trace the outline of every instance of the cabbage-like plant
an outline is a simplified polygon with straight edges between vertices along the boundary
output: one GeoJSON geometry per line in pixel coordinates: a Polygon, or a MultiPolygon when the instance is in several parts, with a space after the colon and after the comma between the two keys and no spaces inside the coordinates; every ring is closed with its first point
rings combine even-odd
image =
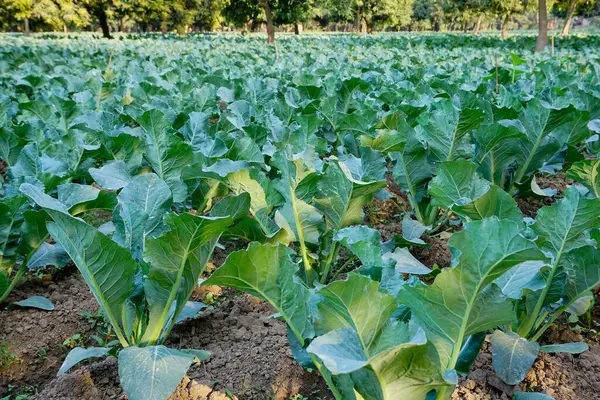
{"type": "MultiPolygon", "coordinates": [[[[168,348],[163,345],[173,327],[180,319],[201,307],[188,301],[221,234],[233,222],[229,216],[200,217],[188,213],[178,214],[171,212],[172,195],[168,185],[153,173],[134,177],[118,194],[118,203],[113,213],[114,231],[112,238],[84,221],[69,214],[66,206],[59,200],[45,194],[33,185],[23,184],[20,190],[36,203],[50,217],[47,225],[48,233],[66,251],[78,268],[111,325],[122,348],[118,353],[120,382],[131,400],[164,400],[173,392],[194,360],[208,357],[207,352],[196,350],[177,350],[168,348]]],[[[59,372],[60,375],[85,358],[105,356],[113,351],[109,348],[75,348],[68,355],[59,372]]]]}

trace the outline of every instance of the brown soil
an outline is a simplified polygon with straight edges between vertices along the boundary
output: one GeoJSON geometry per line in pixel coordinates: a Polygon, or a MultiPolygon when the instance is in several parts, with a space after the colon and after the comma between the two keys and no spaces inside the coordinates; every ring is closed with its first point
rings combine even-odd
{"type": "MultiPolygon", "coordinates": [[[[330,397],[325,384],[317,374],[307,372],[293,360],[287,340],[285,323],[268,317],[274,313],[270,306],[249,295],[240,295],[230,299],[223,300],[212,309],[204,312],[198,318],[184,322],[175,328],[167,343],[171,347],[209,350],[213,355],[209,361],[191,367],[188,373],[188,379],[184,380],[171,399],[226,399],[224,393],[233,393],[241,399],[286,399],[299,393],[312,399],[330,397]]],[[[119,399],[124,397],[118,381],[116,360],[108,359],[51,381],[37,399],[56,399],[69,400],[92,399],[119,399]]]]}
{"type": "Polygon", "coordinates": [[[567,179],[563,172],[560,172],[552,176],[537,176],[536,180],[541,189],[550,188],[557,190],[556,196],[550,197],[539,198],[531,197],[523,197],[525,198],[518,197],[515,199],[519,208],[525,217],[535,218],[539,209],[545,206],[549,206],[562,197],[564,192],[568,187],[568,186],[573,184],[573,180],[567,179]]]}
{"type": "Polygon", "coordinates": [[[94,345],[86,339],[90,330],[90,324],[80,313],[85,312],[95,313],[98,309],[97,303],[75,267],[71,264],[55,276],[53,281],[34,279],[18,287],[12,292],[0,313],[0,343],[7,343],[9,352],[14,355],[8,366],[0,367],[0,397],[8,393],[8,386],[30,387],[34,390],[41,383],[54,377],[69,350],[62,345],[64,341],[79,333],[83,340],[82,344],[94,345]],[[7,307],[10,303],[28,298],[34,295],[47,296],[55,306],[55,311],[49,311],[11,306],[7,307]]]}
{"type": "Polygon", "coordinates": [[[540,392],[551,396],[558,400],[587,400],[600,399],[600,347],[594,347],[578,356],[562,353],[553,354],[541,353],[525,380],[519,385],[511,386],[502,382],[492,370],[491,354],[489,344],[485,343],[484,348],[473,364],[470,374],[465,378],[461,378],[459,385],[452,397],[453,399],[470,400],[509,400],[514,392],[519,391],[540,392]]]}

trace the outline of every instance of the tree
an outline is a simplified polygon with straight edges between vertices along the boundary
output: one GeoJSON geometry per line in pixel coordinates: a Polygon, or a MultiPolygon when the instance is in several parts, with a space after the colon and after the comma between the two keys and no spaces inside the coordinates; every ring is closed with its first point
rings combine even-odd
{"type": "Polygon", "coordinates": [[[310,20],[313,16],[313,6],[312,1],[302,0],[279,0],[277,3],[277,10],[274,22],[278,25],[283,25],[290,24],[294,25],[294,31],[297,35],[301,33],[303,24],[310,20]]]}
{"type": "Polygon", "coordinates": [[[538,52],[543,50],[547,47],[548,43],[548,24],[547,11],[546,0],[539,0],[538,11],[538,17],[539,31],[538,36],[536,42],[536,46],[535,51],[538,52]]]}
{"type": "Polygon", "coordinates": [[[108,23],[108,19],[107,10],[112,6],[114,2],[110,0],[79,0],[79,2],[88,12],[88,13],[96,18],[102,30],[103,36],[106,38],[111,39],[110,29],[108,23]]]}
{"type": "Polygon", "coordinates": [[[19,21],[23,21],[23,31],[26,37],[30,35],[30,28],[29,23],[33,13],[34,9],[34,5],[32,0],[13,0],[8,2],[8,9],[14,12],[14,18],[19,21]]]}
{"type": "Polygon", "coordinates": [[[568,36],[573,22],[573,17],[576,15],[594,15],[593,8],[600,3],[593,0],[560,0],[554,2],[552,9],[553,14],[559,17],[566,18],[561,32],[561,36],[568,36]]]}
{"type": "Polygon", "coordinates": [[[508,36],[508,24],[510,20],[513,15],[524,11],[530,3],[526,0],[491,0],[490,5],[490,10],[500,17],[502,20],[501,33],[501,37],[504,38],[508,36]]]}

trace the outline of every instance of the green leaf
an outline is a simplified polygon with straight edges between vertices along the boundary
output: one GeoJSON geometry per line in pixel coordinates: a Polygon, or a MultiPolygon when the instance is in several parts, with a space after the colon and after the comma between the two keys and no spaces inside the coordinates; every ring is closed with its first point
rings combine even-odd
{"type": "Polygon", "coordinates": [[[248,215],[250,209],[251,199],[250,195],[245,192],[235,196],[229,196],[223,199],[213,206],[210,213],[211,216],[229,216],[236,222],[248,215]]]}
{"type": "MultiPolygon", "coordinates": [[[[50,209],[46,209],[54,221],[47,224],[50,235],[64,248],[78,268],[93,294],[105,312],[109,320],[119,336],[121,327],[120,318],[125,306],[125,301],[134,290],[134,276],[138,267],[129,252],[118,245],[108,237],[102,234],[96,229],[80,220],[50,209]]],[[[123,343],[124,338],[119,337],[123,343]]]]}
{"type": "Polygon", "coordinates": [[[589,346],[585,343],[581,342],[572,342],[568,343],[549,345],[545,345],[540,347],[540,351],[551,353],[556,353],[561,352],[573,354],[578,354],[588,350],[589,346]]]}
{"type": "Polygon", "coordinates": [[[282,153],[276,153],[271,160],[271,164],[277,167],[281,174],[281,178],[276,181],[274,186],[279,193],[284,197],[285,201],[284,205],[276,212],[275,219],[278,225],[287,230],[290,234],[294,236],[294,240],[300,242],[302,248],[302,252],[306,253],[305,247],[307,243],[317,244],[319,240],[322,222],[322,217],[315,207],[303,200],[298,189],[302,185],[302,181],[306,178],[310,179],[313,170],[307,168],[302,158],[292,161],[288,160],[282,153]]]}
{"type": "Polygon", "coordinates": [[[196,363],[209,360],[211,356],[211,354],[209,351],[196,349],[182,349],[181,351],[183,352],[194,356],[194,362],[196,363]]]}
{"type": "Polygon", "coordinates": [[[564,198],[556,202],[551,206],[540,209],[537,216],[536,221],[532,228],[538,235],[537,244],[542,250],[550,252],[556,259],[560,259],[563,253],[588,244],[584,233],[587,229],[600,227],[600,200],[594,199],[586,199],[574,188],[568,188],[564,194],[564,198]]]}
{"type": "Polygon", "coordinates": [[[431,269],[424,265],[411,254],[408,248],[397,248],[392,252],[384,253],[383,258],[384,262],[389,260],[393,260],[395,264],[394,267],[397,272],[401,273],[417,275],[425,275],[431,273],[431,269]]]}
{"type": "Polygon", "coordinates": [[[136,176],[118,195],[118,205],[114,211],[113,218],[115,229],[113,240],[123,247],[128,249],[136,260],[140,260],[145,248],[146,238],[157,237],[167,229],[163,221],[164,216],[169,212],[172,202],[171,193],[166,183],[153,173],[136,176]]]}
{"type": "Polygon", "coordinates": [[[525,129],[519,120],[501,120],[496,123],[491,124],[481,125],[480,128],[473,132],[473,136],[477,144],[475,160],[479,166],[484,178],[493,183],[502,187],[505,185],[506,173],[512,163],[516,163],[520,164],[524,162],[527,156],[523,154],[519,140],[527,140],[525,133],[525,129]]]}
{"type": "Polygon", "coordinates": [[[429,191],[434,200],[433,204],[452,210],[461,217],[476,220],[496,216],[501,219],[509,219],[519,222],[523,218],[514,199],[502,190],[479,177],[476,165],[469,161],[452,161],[438,163],[439,170],[438,175],[430,182],[429,191]]]}
{"type": "Polygon", "coordinates": [[[426,331],[429,340],[434,343],[440,355],[441,363],[449,369],[453,369],[458,359],[463,341],[469,336],[514,321],[515,317],[512,304],[504,297],[494,292],[493,287],[484,290],[489,284],[511,268],[528,260],[545,260],[544,256],[533,242],[526,239],[521,235],[522,225],[509,220],[501,220],[491,218],[466,224],[463,230],[453,235],[448,243],[454,255],[453,263],[456,267],[443,269],[430,287],[420,283],[401,286],[398,296],[400,302],[407,305],[426,331]]]}
{"type": "Polygon", "coordinates": [[[10,269],[15,261],[18,244],[20,237],[19,230],[23,222],[23,211],[26,198],[22,196],[12,196],[0,198],[0,271],[10,269]]]}
{"type": "Polygon", "coordinates": [[[61,246],[57,244],[53,245],[45,242],[43,242],[38,249],[29,260],[27,264],[28,268],[31,269],[42,267],[50,265],[60,268],[64,267],[70,260],[69,256],[61,246]]]}
{"type": "Polygon", "coordinates": [[[338,230],[353,224],[357,224],[362,223],[364,216],[362,209],[372,198],[372,194],[385,187],[386,185],[385,181],[370,181],[366,182],[355,179],[345,163],[331,160],[323,177],[317,182],[317,188],[314,199],[314,205],[325,217],[328,229],[338,230]]]}
{"type": "Polygon", "coordinates": [[[201,310],[207,307],[207,305],[201,302],[187,301],[184,306],[176,321],[176,323],[182,322],[186,319],[195,317],[201,310]]]}
{"type": "Polygon", "coordinates": [[[592,160],[586,160],[575,162],[567,172],[566,177],[574,180],[585,186],[595,198],[600,198],[600,159],[596,159],[592,160]]]}
{"type": "Polygon", "coordinates": [[[361,260],[362,264],[368,266],[382,266],[383,264],[380,233],[376,230],[363,225],[358,225],[345,228],[335,233],[334,240],[340,242],[361,260]]]}
{"type": "Polygon", "coordinates": [[[492,336],[492,352],[493,368],[501,379],[506,383],[510,385],[515,385],[520,383],[525,377],[533,365],[540,350],[540,345],[536,342],[531,342],[512,332],[503,332],[497,329],[492,336]]]}
{"type": "Polygon", "coordinates": [[[336,281],[317,291],[322,297],[317,306],[319,311],[317,334],[323,334],[311,342],[307,350],[320,358],[333,374],[349,374],[355,390],[366,398],[391,399],[401,395],[411,398],[424,398],[426,393],[433,389],[448,385],[439,374],[439,361],[433,346],[428,345],[424,332],[420,329],[413,333],[406,324],[390,320],[391,315],[397,307],[393,297],[378,290],[378,283],[366,277],[350,273],[346,281],[336,281]]]}
{"type": "Polygon", "coordinates": [[[403,152],[409,135],[414,134],[414,130],[408,124],[400,112],[394,112],[387,115],[376,125],[377,132],[377,136],[373,138],[365,135],[361,136],[361,142],[363,146],[367,146],[383,153],[394,152],[403,152]]]}
{"type": "Polygon", "coordinates": [[[554,398],[545,394],[541,393],[529,392],[515,392],[513,395],[512,400],[554,400],[554,398]]]}
{"type": "Polygon", "coordinates": [[[149,319],[147,329],[142,339],[143,344],[155,344],[158,340],[164,339],[182,311],[208,261],[221,234],[233,221],[228,217],[203,217],[186,214],[177,215],[171,213],[165,217],[166,224],[170,227],[170,231],[159,237],[147,240],[143,260],[151,264],[144,285],[144,289],[149,307],[149,319]]]}
{"type": "Polygon", "coordinates": [[[600,250],[590,246],[585,246],[573,250],[566,254],[561,264],[567,276],[566,289],[565,293],[568,304],[571,304],[581,297],[586,295],[600,284],[600,250]]]}
{"type": "Polygon", "coordinates": [[[124,161],[117,161],[112,163],[106,164],[100,168],[90,168],[89,172],[99,186],[109,190],[118,190],[128,185],[133,179],[124,161]]]}
{"type": "Polygon", "coordinates": [[[519,118],[522,123],[527,139],[519,140],[521,151],[523,155],[513,181],[517,184],[523,184],[526,180],[525,178],[530,176],[540,168],[553,154],[557,152],[568,139],[573,121],[569,118],[570,114],[575,111],[572,106],[567,108],[559,109],[552,108],[546,103],[537,99],[529,101],[519,118]]]}
{"type": "Polygon", "coordinates": [[[136,120],[144,130],[146,134],[146,142],[147,148],[145,153],[145,157],[152,167],[154,171],[169,187],[173,195],[173,202],[183,202],[187,196],[187,189],[181,178],[182,169],[188,166],[192,159],[192,148],[175,135],[169,132],[171,124],[165,115],[159,110],[148,110],[136,120]]]}
{"type": "Polygon", "coordinates": [[[547,265],[547,264],[541,261],[528,261],[512,268],[493,282],[502,290],[503,294],[512,299],[520,299],[523,295],[523,290],[527,289],[533,291],[539,290],[545,286],[545,281],[540,271],[541,268],[547,265]]]}
{"type": "Polygon", "coordinates": [[[461,349],[455,369],[462,376],[466,376],[469,374],[471,365],[479,354],[484,342],[486,338],[486,332],[481,332],[476,334],[469,336],[464,342],[461,349]]]}
{"type": "Polygon", "coordinates": [[[483,119],[483,111],[476,108],[458,108],[452,100],[445,100],[434,104],[430,113],[423,113],[419,118],[420,135],[427,144],[432,156],[433,161],[451,161],[457,158],[469,157],[472,153],[470,149],[470,132],[478,127],[483,119]]]}
{"type": "Polygon", "coordinates": [[[35,308],[48,311],[52,311],[55,308],[51,301],[45,297],[41,296],[33,296],[24,300],[13,303],[13,304],[21,307],[30,308],[35,308]]]}
{"type": "Polygon", "coordinates": [[[254,242],[249,245],[247,249],[234,252],[229,255],[224,265],[217,269],[202,285],[221,285],[235,288],[258,297],[270,303],[286,322],[303,345],[305,338],[312,338],[314,334],[312,323],[313,317],[309,299],[310,293],[306,287],[294,278],[298,268],[291,258],[294,254],[292,250],[282,245],[261,244],[254,242]]]}
{"type": "Polygon", "coordinates": [[[92,358],[97,358],[104,357],[108,355],[111,348],[107,347],[94,347],[90,348],[74,347],[69,353],[63,362],[57,374],[59,376],[64,374],[68,372],[72,367],[76,365],[82,361],[92,358]]]}
{"type": "Polygon", "coordinates": [[[9,282],[7,276],[3,273],[5,272],[0,271],[0,296],[3,296],[8,288],[9,286],[9,282]]]}
{"type": "Polygon", "coordinates": [[[6,162],[9,167],[13,165],[17,162],[18,158],[23,146],[17,136],[9,130],[4,128],[0,126],[0,159],[6,162]]]}
{"type": "Polygon", "coordinates": [[[162,346],[151,346],[149,347],[127,347],[120,352],[118,358],[119,378],[125,392],[130,400],[165,400],[173,393],[187,372],[194,359],[194,355],[162,346]]]}

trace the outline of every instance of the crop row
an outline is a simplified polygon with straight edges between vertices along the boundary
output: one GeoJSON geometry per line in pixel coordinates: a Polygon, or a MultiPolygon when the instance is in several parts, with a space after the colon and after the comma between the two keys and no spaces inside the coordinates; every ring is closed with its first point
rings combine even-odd
{"type": "MultiPolygon", "coordinates": [[[[599,162],[600,105],[598,53],[594,46],[565,50],[555,56],[510,54],[499,62],[492,49],[403,47],[405,40],[313,39],[283,43],[279,57],[249,40],[246,49],[219,37],[172,42],[168,50],[156,51],[157,40],[123,41],[111,49],[81,38],[72,50],[60,41],[7,38],[0,49],[0,158],[6,165],[0,200],[0,298],[2,302],[30,269],[75,263],[109,321],[119,344],[112,347],[73,349],[58,373],[64,373],[84,359],[118,353],[120,382],[130,399],[166,399],[193,363],[211,356],[205,350],[168,348],[162,345],[177,321],[196,314],[204,305],[188,301],[197,284],[229,286],[254,295],[270,303],[287,326],[292,354],[303,367],[317,369],[337,399],[450,398],[459,376],[465,374],[491,331],[495,370],[507,384],[520,383],[540,351],[578,353],[588,348],[583,342],[540,346],[537,341],[559,317],[583,315],[593,303],[592,289],[600,283],[600,185],[599,162]],[[364,224],[363,208],[374,199],[399,201],[387,188],[386,178],[399,185],[404,196],[402,234],[384,243],[378,231],[364,224]],[[563,172],[577,182],[556,202],[539,210],[536,219],[524,218],[514,198],[554,196],[552,190],[540,188],[535,177],[563,172]],[[445,230],[457,230],[449,240],[453,266],[432,271],[409,253],[414,246],[428,246],[423,238],[445,230]],[[225,263],[202,282],[203,272],[219,240],[239,240],[248,247],[230,254],[225,263]],[[100,227],[94,221],[99,209],[111,216],[100,227]],[[353,255],[342,261],[342,247],[353,255]]],[[[37,298],[28,303],[48,307],[47,300],[37,298]]],[[[543,398],[533,394],[515,394],[515,398],[543,398]]]]}

